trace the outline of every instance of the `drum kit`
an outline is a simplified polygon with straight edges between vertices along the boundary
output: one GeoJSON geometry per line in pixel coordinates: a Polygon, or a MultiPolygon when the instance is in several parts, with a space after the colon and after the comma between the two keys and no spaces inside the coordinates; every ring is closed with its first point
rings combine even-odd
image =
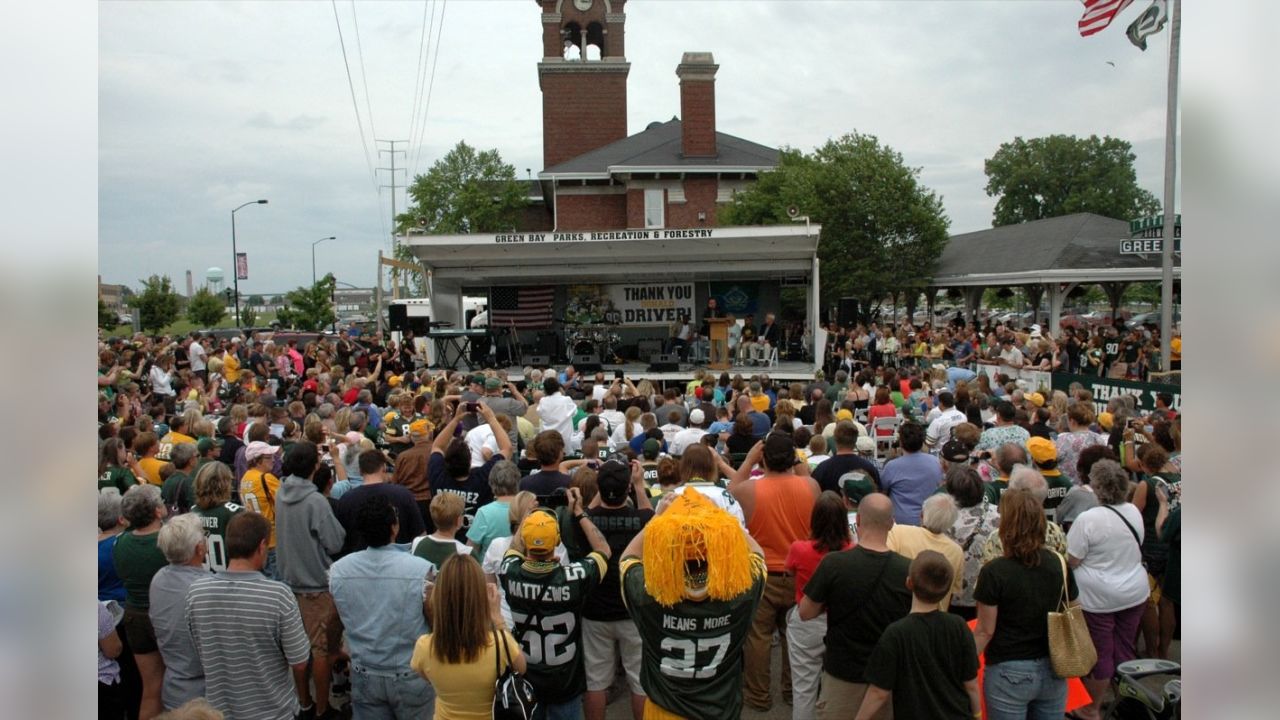
{"type": "Polygon", "coordinates": [[[567,326],[565,331],[566,355],[570,357],[581,355],[596,355],[604,361],[622,362],[617,355],[617,349],[621,344],[621,337],[616,330],[616,326],[605,324],[579,324],[567,326]]]}

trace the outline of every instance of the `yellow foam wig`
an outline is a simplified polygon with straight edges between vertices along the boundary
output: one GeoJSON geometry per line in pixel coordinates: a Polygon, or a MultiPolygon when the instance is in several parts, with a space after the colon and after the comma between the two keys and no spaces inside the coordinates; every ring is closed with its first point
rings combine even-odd
{"type": "Polygon", "coordinates": [[[661,515],[655,517],[646,525],[643,552],[646,591],[661,605],[671,607],[685,597],[687,561],[701,561],[707,564],[707,596],[714,600],[728,600],[740,595],[751,587],[753,581],[749,547],[739,521],[696,490],[688,490],[680,494],[661,515]]]}

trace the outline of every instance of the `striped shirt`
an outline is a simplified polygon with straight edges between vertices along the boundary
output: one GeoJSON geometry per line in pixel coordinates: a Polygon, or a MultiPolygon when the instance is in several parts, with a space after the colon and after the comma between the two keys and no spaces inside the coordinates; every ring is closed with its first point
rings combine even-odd
{"type": "Polygon", "coordinates": [[[187,616],[192,638],[205,670],[206,698],[215,707],[238,720],[291,720],[299,711],[290,665],[307,662],[310,648],[294,595],[285,584],[268,579],[259,572],[227,572],[194,581],[187,595],[187,616]]]}

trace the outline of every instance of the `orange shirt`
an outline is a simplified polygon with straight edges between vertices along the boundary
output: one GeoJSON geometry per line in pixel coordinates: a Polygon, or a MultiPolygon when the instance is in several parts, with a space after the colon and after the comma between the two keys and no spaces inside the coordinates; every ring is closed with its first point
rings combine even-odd
{"type": "Polygon", "coordinates": [[[766,475],[754,480],[754,510],[747,529],[764,551],[767,569],[771,572],[783,572],[791,544],[798,540],[808,539],[810,535],[810,519],[815,499],[810,483],[810,478],[793,475],[766,475]]]}

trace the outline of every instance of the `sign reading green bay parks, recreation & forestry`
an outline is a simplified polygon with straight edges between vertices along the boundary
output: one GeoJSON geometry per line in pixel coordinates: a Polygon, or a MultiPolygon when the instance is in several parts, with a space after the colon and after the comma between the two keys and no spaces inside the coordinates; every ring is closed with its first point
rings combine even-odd
{"type": "MultiPolygon", "coordinates": [[[[1120,255],[1138,255],[1161,254],[1163,250],[1163,240],[1165,216],[1160,214],[1133,219],[1129,221],[1131,239],[1120,241],[1120,255]]],[[[1181,253],[1181,214],[1176,214],[1174,218],[1174,246],[1173,251],[1176,255],[1181,253]]]]}

